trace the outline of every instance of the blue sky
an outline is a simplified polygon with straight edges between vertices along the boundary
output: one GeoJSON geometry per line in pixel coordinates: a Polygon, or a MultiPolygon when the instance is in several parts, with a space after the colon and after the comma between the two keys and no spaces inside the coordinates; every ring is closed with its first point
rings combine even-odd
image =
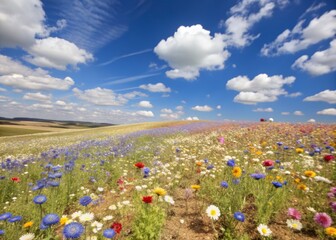
{"type": "Polygon", "coordinates": [[[284,0],[245,0],[241,1],[221,0],[185,0],[181,1],[119,0],[102,1],[98,0],[15,0],[9,1],[1,0],[0,9],[0,117],[33,117],[63,120],[74,120],[119,123],[191,119],[257,121],[261,118],[272,118],[276,121],[291,122],[336,122],[336,1],[284,0]]]}

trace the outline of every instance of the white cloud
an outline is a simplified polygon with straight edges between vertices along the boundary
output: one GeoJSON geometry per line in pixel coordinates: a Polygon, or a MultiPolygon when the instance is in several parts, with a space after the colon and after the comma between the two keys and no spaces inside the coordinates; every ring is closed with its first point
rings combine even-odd
{"type": "Polygon", "coordinates": [[[0,92],[6,92],[7,90],[3,88],[0,87],[0,92]]]}
{"type": "Polygon", "coordinates": [[[57,100],[55,104],[59,106],[66,106],[66,103],[64,101],[58,100],[58,102],[57,100]]]}
{"type": "Polygon", "coordinates": [[[308,72],[312,75],[317,75],[315,76],[326,74],[332,72],[336,70],[336,40],[333,40],[330,44],[329,48],[323,51],[318,51],[313,54],[309,60],[309,55],[304,55],[300,57],[296,60],[292,66],[292,68],[297,68],[308,72]]]}
{"type": "Polygon", "coordinates": [[[45,30],[44,23],[45,17],[45,13],[42,7],[42,1],[38,0],[11,0],[9,1],[1,1],[0,14],[0,47],[27,47],[35,43],[35,35],[42,34],[45,30]]]}
{"type": "Polygon", "coordinates": [[[75,44],[66,40],[60,38],[54,37],[51,37],[43,39],[37,39],[34,45],[26,49],[31,55],[24,58],[27,61],[37,66],[44,67],[53,68],[61,70],[65,70],[68,65],[74,66],[72,67],[77,68],[77,64],[85,63],[93,59],[93,55],[89,53],[83,49],[78,48],[75,44]]]}
{"type": "Polygon", "coordinates": [[[89,89],[82,91],[77,88],[74,88],[73,91],[76,97],[77,97],[82,100],[92,103],[96,105],[109,106],[117,106],[124,105],[128,101],[126,98],[119,94],[114,93],[112,90],[98,87],[93,89],[89,89]]]}
{"type": "Polygon", "coordinates": [[[302,93],[300,92],[297,92],[293,93],[286,95],[286,97],[294,98],[302,95],[302,93]]]}
{"type": "Polygon", "coordinates": [[[221,105],[217,105],[216,107],[218,110],[221,109],[221,105]]]}
{"type": "Polygon", "coordinates": [[[151,108],[154,106],[149,102],[151,101],[140,101],[138,104],[138,106],[146,108],[151,108]]]}
{"type": "Polygon", "coordinates": [[[336,10],[332,10],[324,13],[322,16],[312,19],[308,25],[304,29],[303,26],[305,20],[302,20],[296,24],[296,26],[291,30],[287,29],[280,34],[273,42],[264,45],[261,51],[262,55],[268,56],[284,54],[293,53],[307,48],[312,45],[317,43],[323,40],[329,39],[334,37],[336,33],[336,10]]]}
{"type": "Polygon", "coordinates": [[[180,105],[178,107],[177,105],[175,109],[179,111],[183,111],[184,109],[184,107],[180,105]]]}
{"type": "Polygon", "coordinates": [[[172,109],[163,108],[165,109],[161,109],[161,112],[166,114],[170,114],[174,112],[173,111],[172,109]]]}
{"type": "Polygon", "coordinates": [[[332,104],[336,104],[336,90],[331,90],[327,89],[329,90],[325,90],[312,96],[307,97],[302,101],[321,101],[326,102],[332,104]]]}
{"type": "Polygon", "coordinates": [[[259,74],[251,80],[246,76],[240,76],[230,79],[225,86],[229,89],[234,90],[241,92],[234,98],[234,102],[237,102],[245,104],[255,104],[261,102],[273,102],[277,100],[279,95],[286,95],[287,93],[283,88],[284,85],[290,85],[295,81],[295,77],[291,76],[285,78],[281,75],[268,76],[267,74],[259,74]]]}
{"type": "Polygon", "coordinates": [[[49,75],[48,72],[39,68],[33,69],[27,67],[17,61],[12,60],[11,58],[0,54],[0,76],[0,84],[1,84],[15,88],[23,89],[40,90],[46,90],[50,89],[59,90],[68,90],[73,84],[74,86],[74,82],[69,76],[63,79],[55,78],[49,75]]]}
{"type": "Polygon", "coordinates": [[[273,109],[271,108],[258,108],[253,110],[255,112],[273,112],[273,109]]]}
{"type": "Polygon", "coordinates": [[[197,105],[197,106],[192,107],[192,111],[193,110],[204,112],[209,112],[213,110],[211,107],[206,105],[202,106],[197,105]]]}
{"type": "Polygon", "coordinates": [[[191,121],[195,120],[199,120],[199,118],[194,116],[195,117],[187,117],[186,120],[191,121]]]}
{"type": "Polygon", "coordinates": [[[331,115],[336,116],[336,108],[327,108],[329,109],[325,109],[317,112],[317,114],[322,115],[331,115]]]}
{"type": "Polygon", "coordinates": [[[161,118],[173,120],[178,119],[184,114],[183,110],[183,106],[177,106],[176,109],[177,111],[175,112],[171,109],[165,108],[160,110],[161,112],[160,116],[161,118]]]}
{"type": "Polygon", "coordinates": [[[317,121],[314,119],[309,119],[307,122],[311,123],[315,123],[317,121]]]}
{"type": "Polygon", "coordinates": [[[150,84],[144,85],[140,85],[139,88],[152,92],[171,92],[171,90],[168,86],[167,88],[163,83],[157,83],[155,84],[150,84]]]}
{"type": "Polygon", "coordinates": [[[29,109],[35,109],[33,110],[42,109],[53,109],[53,105],[49,104],[34,104],[30,106],[29,109]]]}
{"type": "Polygon", "coordinates": [[[281,115],[290,115],[290,112],[281,112],[281,115]]]}
{"type": "Polygon", "coordinates": [[[293,114],[297,116],[303,116],[304,115],[302,111],[294,111],[294,113],[293,114]]]}
{"type": "Polygon", "coordinates": [[[261,1],[257,0],[244,0],[233,6],[230,10],[231,15],[224,23],[224,19],[220,22],[220,26],[226,28],[226,31],[223,37],[226,43],[231,46],[238,47],[244,47],[251,44],[252,41],[259,37],[259,34],[254,36],[249,33],[249,30],[257,23],[262,19],[272,16],[274,10],[277,4],[284,1],[279,1],[265,0],[261,1]],[[252,12],[252,8],[256,8],[258,10],[256,12],[252,12]]]}
{"type": "Polygon", "coordinates": [[[154,52],[158,55],[159,58],[167,62],[169,66],[173,69],[166,72],[167,77],[172,78],[183,78],[187,80],[195,80],[199,75],[199,71],[203,69],[208,70],[214,70],[223,69],[225,60],[229,57],[228,51],[224,50],[225,44],[221,34],[215,34],[214,38],[210,35],[210,31],[206,30],[199,24],[188,27],[182,26],[178,28],[174,35],[165,40],[161,40],[158,45],[154,48],[154,52]]]}
{"type": "Polygon", "coordinates": [[[51,95],[46,95],[39,92],[35,93],[26,93],[23,97],[23,99],[30,100],[45,102],[47,102],[51,100],[51,95]]]}
{"type": "Polygon", "coordinates": [[[154,115],[152,111],[137,111],[136,114],[141,116],[148,117],[154,117],[154,115]]]}

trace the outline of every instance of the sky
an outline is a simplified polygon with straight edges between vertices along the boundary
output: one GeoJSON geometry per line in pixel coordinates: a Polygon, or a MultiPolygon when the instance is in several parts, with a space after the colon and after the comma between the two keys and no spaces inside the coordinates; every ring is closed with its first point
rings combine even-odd
{"type": "Polygon", "coordinates": [[[336,123],[336,2],[332,0],[245,0],[239,1],[227,0],[72,0],[0,0],[0,117],[26,117],[61,120],[73,120],[121,124],[141,122],[178,120],[250,121],[273,118],[277,122],[315,122],[336,123]]]}

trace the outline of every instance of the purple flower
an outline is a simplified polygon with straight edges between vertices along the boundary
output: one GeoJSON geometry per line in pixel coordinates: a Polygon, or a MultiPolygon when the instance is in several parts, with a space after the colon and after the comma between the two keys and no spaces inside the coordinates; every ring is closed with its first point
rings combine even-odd
{"type": "Polygon", "coordinates": [[[90,204],[92,202],[92,198],[89,196],[85,196],[81,198],[80,201],[79,201],[82,206],[86,206],[90,204]]]}
{"type": "Polygon", "coordinates": [[[333,211],[336,212],[336,202],[331,202],[330,205],[333,211]]]}
{"type": "Polygon", "coordinates": [[[244,214],[240,212],[235,212],[234,214],[234,218],[239,221],[244,222],[245,218],[244,214]]]}
{"type": "Polygon", "coordinates": [[[228,188],[229,185],[228,184],[226,181],[222,181],[221,183],[221,187],[226,188],[228,188]]]}
{"type": "Polygon", "coordinates": [[[282,183],[278,182],[274,181],[276,182],[272,182],[273,186],[276,188],[281,188],[282,187],[282,183]]]}
{"type": "Polygon", "coordinates": [[[234,159],[231,159],[227,161],[227,166],[234,167],[235,166],[235,162],[234,159]]]}
{"type": "Polygon", "coordinates": [[[250,175],[251,177],[257,180],[259,180],[265,178],[265,174],[259,173],[254,173],[250,175]]]}
{"type": "Polygon", "coordinates": [[[326,213],[316,213],[314,217],[314,221],[321,226],[325,228],[330,227],[332,223],[332,220],[330,216],[326,213]]]}

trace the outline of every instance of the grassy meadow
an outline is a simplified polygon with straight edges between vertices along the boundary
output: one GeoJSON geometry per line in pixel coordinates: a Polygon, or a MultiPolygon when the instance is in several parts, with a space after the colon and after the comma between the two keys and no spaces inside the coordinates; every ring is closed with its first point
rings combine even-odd
{"type": "Polygon", "coordinates": [[[179,121],[175,122],[147,123],[14,136],[0,137],[0,238],[9,240],[52,239],[58,240],[65,239],[119,239],[152,240],[185,239],[230,239],[234,240],[279,239],[289,240],[336,239],[336,163],[335,158],[336,136],[336,124],[295,124],[268,122],[252,123],[232,123],[179,121]]]}

